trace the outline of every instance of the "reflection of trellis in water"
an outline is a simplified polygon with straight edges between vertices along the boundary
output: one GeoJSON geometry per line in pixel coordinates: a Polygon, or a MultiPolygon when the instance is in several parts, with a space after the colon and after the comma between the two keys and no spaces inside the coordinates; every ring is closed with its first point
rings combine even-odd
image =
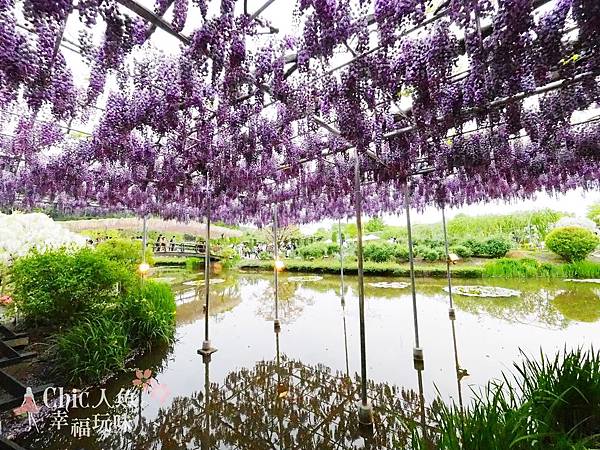
{"type": "Polygon", "coordinates": [[[356,404],[361,400],[358,379],[354,384],[350,379],[323,366],[308,366],[296,361],[285,361],[279,366],[273,361],[259,363],[253,370],[244,369],[230,374],[221,389],[214,385],[210,396],[208,409],[202,408],[200,423],[206,423],[206,412],[208,411],[211,427],[202,440],[216,446],[220,443],[236,448],[269,449],[347,449],[368,447],[382,449],[393,448],[406,442],[420,418],[418,394],[387,384],[370,382],[368,392],[374,406],[374,434],[364,440],[360,436],[356,420],[356,404]]]}

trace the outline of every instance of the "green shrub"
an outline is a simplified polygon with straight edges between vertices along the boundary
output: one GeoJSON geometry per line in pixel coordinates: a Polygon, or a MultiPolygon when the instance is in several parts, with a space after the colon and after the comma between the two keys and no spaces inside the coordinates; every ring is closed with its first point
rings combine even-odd
{"type": "Polygon", "coordinates": [[[382,219],[378,217],[374,217],[372,218],[366,222],[365,227],[365,231],[371,233],[381,231],[385,228],[385,225],[382,219]]]}
{"type": "Polygon", "coordinates": [[[471,256],[489,258],[499,258],[505,256],[512,246],[509,241],[503,238],[493,237],[494,238],[482,239],[476,239],[472,238],[462,241],[459,245],[467,248],[471,252],[471,256]]]}
{"type": "Polygon", "coordinates": [[[455,254],[464,259],[467,258],[471,257],[473,255],[472,251],[469,247],[462,245],[455,245],[450,248],[450,252],[455,254]]]}
{"type": "Polygon", "coordinates": [[[599,242],[598,237],[593,232],[581,227],[562,227],[552,230],[546,237],[546,247],[567,261],[580,261],[585,259],[597,246],[599,242]]]}
{"type": "Polygon", "coordinates": [[[319,241],[299,248],[295,251],[301,258],[306,260],[323,258],[324,257],[333,255],[339,253],[339,248],[338,244],[334,242],[330,243],[319,241]]]}
{"type": "Polygon", "coordinates": [[[394,249],[394,254],[396,261],[401,262],[405,262],[409,260],[409,252],[408,245],[406,244],[397,244],[394,249]]]}
{"type": "Polygon", "coordinates": [[[383,241],[384,242],[369,242],[364,245],[363,250],[364,261],[383,262],[390,262],[394,260],[396,255],[396,250],[395,246],[387,242],[383,241]]]}
{"type": "Polygon", "coordinates": [[[268,251],[263,251],[258,255],[260,260],[270,260],[272,257],[271,253],[267,252],[268,251]]]}
{"type": "Polygon", "coordinates": [[[204,269],[204,260],[199,258],[189,257],[191,258],[186,258],[185,263],[186,270],[193,272],[197,272],[204,269]]]}
{"type": "Polygon", "coordinates": [[[459,244],[469,249],[472,255],[477,257],[481,256],[485,254],[485,246],[483,241],[479,239],[470,238],[463,241],[459,244]]]}
{"type": "Polygon", "coordinates": [[[63,249],[41,253],[33,252],[15,262],[11,270],[14,287],[13,296],[23,318],[34,323],[60,326],[73,322],[76,318],[94,311],[115,300],[119,294],[119,287],[128,288],[134,284],[135,276],[126,268],[114,261],[109,260],[101,254],[91,249],[83,249],[72,253],[63,249]]]}
{"type": "MultiPolygon", "coordinates": [[[[140,241],[136,240],[119,239],[113,238],[114,239],[109,239],[96,245],[96,251],[110,260],[124,264],[135,271],[138,265],[142,262],[141,248],[142,246],[140,241]]],[[[152,250],[148,247],[146,250],[146,262],[151,265],[154,263],[152,250]]]]}
{"type": "Polygon", "coordinates": [[[70,328],[57,338],[57,365],[61,373],[65,374],[70,382],[98,382],[104,377],[113,371],[123,369],[130,350],[129,342],[125,328],[121,323],[104,314],[94,318],[89,318],[70,328]]]}
{"type": "Polygon", "coordinates": [[[439,248],[422,246],[418,248],[417,253],[422,259],[429,262],[433,262],[438,261],[443,258],[444,252],[439,248]]]}
{"type": "Polygon", "coordinates": [[[138,346],[169,343],[173,340],[175,329],[175,318],[176,306],[173,292],[168,284],[151,281],[146,281],[143,286],[124,297],[118,305],[116,311],[118,321],[123,323],[131,342],[138,346]]]}
{"type": "Polygon", "coordinates": [[[228,269],[236,266],[241,259],[238,252],[232,248],[228,247],[222,249],[219,253],[222,258],[220,262],[222,263],[223,267],[228,269]]]}
{"type": "Polygon", "coordinates": [[[488,238],[484,243],[484,254],[480,256],[483,256],[493,258],[500,258],[505,256],[507,252],[511,249],[511,243],[503,238],[488,238]]]}

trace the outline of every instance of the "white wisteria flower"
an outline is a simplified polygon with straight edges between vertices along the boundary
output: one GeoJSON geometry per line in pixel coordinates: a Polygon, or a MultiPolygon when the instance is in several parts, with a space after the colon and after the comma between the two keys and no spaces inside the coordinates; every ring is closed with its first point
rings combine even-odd
{"type": "Polygon", "coordinates": [[[572,217],[566,216],[559,219],[555,224],[553,228],[568,227],[578,227],[585,228],[595,233],[597,229],[596,224],[594,221],[584,217],[572,217]]]}
{"type": "Polygon", "coordinates": [[[86,245],[86,239],[81,235],[72,232],[63,227],[46,215],[41,213],[33,213],[27,214],[15,213],[8,215],[0,213],[0,247],[0,263],[9,264],[12,260],[25,255],[34,248],[40,252],[63,247],[79,248],[86,245]]]}

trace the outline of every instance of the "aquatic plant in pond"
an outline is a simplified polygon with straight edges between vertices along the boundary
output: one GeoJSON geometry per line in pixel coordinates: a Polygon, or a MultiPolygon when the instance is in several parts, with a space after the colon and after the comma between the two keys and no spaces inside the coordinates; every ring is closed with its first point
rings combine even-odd
{"type": "MultiPolygon", "coordinates": [[[[517,297],[521,295],[521,291],[506,288],[490,286],[454,286],[452,289],[453,294],[472,297],[502,298],[509,297],[517,297]]],[[[443,288],[446,292],[450,291],[448,287],[443,288]]]]}
{"type": "Polygon", "coordinates": [[[319,281],[323,279],[323,277],[319,276],[290,276],[285,279],[285,281],[292,282],[310,282],[319,281]]]}
{"type": "Polygon", "coordinates": [[[403,289],[409,286],[411,284],[404,282],[371,282],[367,285],[377,288],[392,289],[403,289]]]}

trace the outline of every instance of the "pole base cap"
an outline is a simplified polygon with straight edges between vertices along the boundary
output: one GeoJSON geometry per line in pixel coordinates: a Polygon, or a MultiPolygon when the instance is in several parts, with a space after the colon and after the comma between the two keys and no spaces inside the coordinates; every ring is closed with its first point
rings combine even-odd
{"type": "Polygon", "coordinates": [[[373,409],[370,403],[368,403],[365,405],[361,403],[358,407],[358,418],[360,426],[365,426],[369,427],[373,425],[373,409]]]}
{"type": "Polygon", "coordinates": [[[210,340],[205,340],[204,342],[203,340],[202,348],[197,351],[197,353],[203,356],[209,356],[217,351],[217,349],[213,347],[212,346],[210,340]]]}

